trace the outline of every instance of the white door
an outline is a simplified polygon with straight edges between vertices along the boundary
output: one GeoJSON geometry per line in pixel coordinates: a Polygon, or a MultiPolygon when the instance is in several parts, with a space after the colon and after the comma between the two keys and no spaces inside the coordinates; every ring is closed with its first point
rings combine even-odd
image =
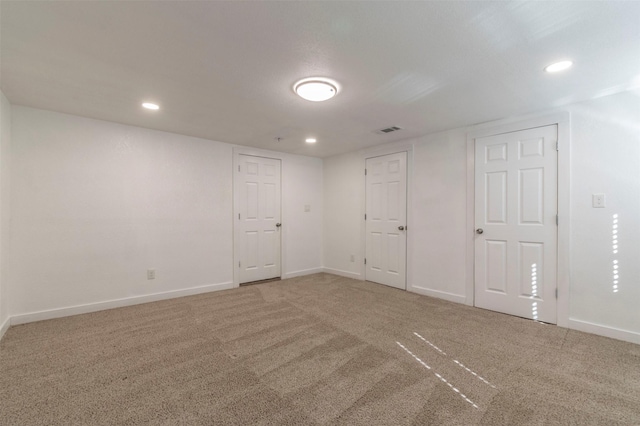
{"type": "Polygon", "coordinates": [[[238,193],[236,200],[236,219],[237,223],[236,242],[239,248],[238,255],[239,283],[242,283],[279,277],[281,269],[280,255],[281,251],[281,209],[280,160],[246,155],[239,155],[239,161],[235,188],[238,193]]]}
{"type": "Polygon", "coordinates": [[[553,125],[475,139],[475,306],[518,316],[556,324],[557,214],[557,126],[553,125]]]}
{"type": "Polygon", "coordinates": [[[402,289],[406,289],[406,222],[407,156],[406,151],[384,156],[366,159],[366,212],[365,216],[366,230],[366,238],[365,279],[371,281],[402,289]]]}

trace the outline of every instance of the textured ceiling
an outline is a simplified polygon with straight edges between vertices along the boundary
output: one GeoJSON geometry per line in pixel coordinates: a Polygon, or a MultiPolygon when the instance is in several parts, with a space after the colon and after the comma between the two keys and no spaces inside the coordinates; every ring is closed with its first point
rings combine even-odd
{"type": "Polygon", "coordinates": [[[13,103],[243,145],[323,157],[395,140],[551,108],[640,86],[640,2],[269,2],[52,2],[0,2],[1,89],[13,103]],[[324,104],[304,101],[291,91],[296,80],[312,76],[332,77],[342,85],[340,94],[324,104]],[[568,57],[576,63],[570,71],[553,75],[542,72],[543,66],[568,57]],[[139,107],[146,99],[159,103],[163,109],[154,113],[139,107]],[[404,130],[381,136],[372,131],[394,125],[404,130]],[[305,136],[319,139],[316,145],[304,144],[305,136]]]}

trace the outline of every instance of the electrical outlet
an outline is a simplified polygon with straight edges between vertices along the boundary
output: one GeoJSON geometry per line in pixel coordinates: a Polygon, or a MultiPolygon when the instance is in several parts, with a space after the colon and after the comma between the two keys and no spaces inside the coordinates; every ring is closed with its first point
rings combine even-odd
{"type": "Polygon", "coordinates": [[[605,194],[592,194],[592,207],[595,208],[604,208],[606,204],[605,201],[605,194]]]}
{"type": "Polygon", "coordinates": [[[306,212],[310,212],[311,210],[311,206],[307,204],[307,205],[304,206],[304,211],[306,212]]]}
{"type": "Polygon", "coordinates": [[[154,280],[155,278],[155,273],[156,273],[155,269],[148,269],[147,272],[147,279],[150,280],[154,280]]]}

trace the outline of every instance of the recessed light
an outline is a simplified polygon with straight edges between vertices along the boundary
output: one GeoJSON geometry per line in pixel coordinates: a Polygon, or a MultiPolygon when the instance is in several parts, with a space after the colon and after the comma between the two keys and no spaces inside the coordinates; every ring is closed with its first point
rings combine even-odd
{"type": "Polygon", "coordinates": [[[307,143],[312,144],[317,142],[318,141],[314,138],[308,138],[304,141],[307,143]]]}
{"type": "Polygon", "coordinates": [[[337,83],[329,79],[318,77],[311,77],[313,78],[308,78],[298,81],[294,86],[294,91],[301,97],[307,100],[316,102],[325,101],[335,96],[338,92],[338,87],[337,83]]]}
{"type": "Polygon", "coordinates": [[[550,65],[544,68],[545,71],[551,73],[559,72],[565,70],[569,68],[573,65],[573,62],[569,60],[565,60],[563,61],[557,62],[550,65]]]}
{"type": "Polygon", "coordinates": [[[154,110],[159,110],[159,105],[152,103],[146,102],[142,104],[143,107],[147,109],[154,110]]]}

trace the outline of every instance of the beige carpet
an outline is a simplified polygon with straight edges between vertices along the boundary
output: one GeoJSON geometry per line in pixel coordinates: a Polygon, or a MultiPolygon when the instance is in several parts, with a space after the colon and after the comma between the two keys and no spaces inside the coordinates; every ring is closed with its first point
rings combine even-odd
{"type": "Polygon", "coordinates": [[[96,424],[213,425],[440,425],[591,425],[640,424],[640,346],[451,303],[382,286],[324,274],[18,326],[10,328],[0,344],[0,425],[92,425],[96,424]]]}

